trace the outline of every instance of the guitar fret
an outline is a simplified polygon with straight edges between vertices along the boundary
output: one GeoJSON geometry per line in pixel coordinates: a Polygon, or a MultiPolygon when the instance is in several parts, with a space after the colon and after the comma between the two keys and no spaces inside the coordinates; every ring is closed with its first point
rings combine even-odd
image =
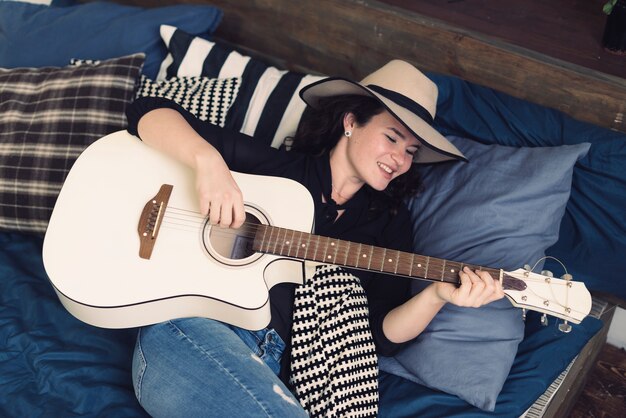
{"type": "Polygon", "coordinates": [[[281,233],[284,233],[282,228],[278,228],[278,230],[276,244],[275,249],[276,247],[276,252],[277,254],[281,254],[283,253],[284,245],[284,240],[285,239],[281,238],[281,233]]]}
{"type": "Polygon", "coordinates": [[[296,231],[294,230],[292,230],[291,240],[287,242],[287,244],[289,247],[287,255],[290,256],[291,256],[291,249],[295,247],[297,252],[297,247],[295,244],[295,235],[296,231]]]}
{"type": "Polygon", "coordinates": [[[382,261],[380,269],[380,271],[383,271],[384,266],[386,262],[386,257],[387,251],[386,247],[383,252],[382,261]]]}
{"type": "Polygon", "coordinates": [[[428,255],[426,258],[426,264],[424,277],[427,278],[429,278],[428,274],[430,261],[430,257],[428,255]]]}
{"type": "Polygon", "coordinates": [[[349,240],[347,243],[346,254],[344,262],[344,266],[348,266],[348,260],[351,244],[351,243],[349,240]]]}
{"type": "Polygon", "coordinates": [[[277,231],[276,232],[276,227],[272,227],[270,231],[269,237],[268,248],[268,252],[272,253],[272,247],[275,247],[275,240],[274,235],[277,231]]]}
{"type": "Polygon", "coordinates": [[[267,243],[266,236],[268,228],[267,226],[262,229],[264,229],[262,242],[261,245],[261,250],[267,252],[267,243]],[[266,246],[265,247],[265,248],[262,247],[266,246]]]}
{"type": "Polygon", "coordinates": [[[316,240],[317,249],[316,254],[316,260],[319,261],[324,261],[324,258],[325,254],[322,248],[321,248],[323,244],[323,237],[319,236],[316,240]]]}
{"type": "Polygon", "coordinates": [[[302,239],[303,233],[301,232],[300,244],[299,249],[300,251],[300,248],[305,248],[304,258],[307,259],[309,259],[308,252],[309,250],[310,236],[311,235],[307,234],[307,243],[305,244],[302,239]]]}
{"type": "Polygon", "coordinates": [[[317,258],[318,246],[319,248],[318,241],[319,241],[317,237],[311,236],[315,241],[315,251],[313,255],[312,260],[317,261],[318,261],[317,258]]]}
{"type": "Polygon", "coordinates": [[[398,251],[396,251],[396,261],[394,270],[394,274],[397,274],[398,268],[398,266],[400,255],[398,251]]]}
{"type": "Polygon", "coordinates": [[[448,277],[448,282],[455,282],[459,271],[460,271],[460,265],[458,262],[448,261],[448,273],[447,271],[448,277]]]}
{"type": "Polygon", "coordinates": [[[294,251],[294,256],[297,258],[301,258],[300,254],[302,239],[302,232],[300,231],[296,231],[295,230],[293,239],[294,251]]]}
{"type": "Polygon", "coordinates": [[[402,276],[406,276],[411,277],[412,267],[411,259],[412,253],[400,252],[399,253],[398,273],[404,275],[402,276]]]}
{"type": "Polygon", "coordinates": [[[374,249],[374,247],[373,246],[369,246],[370,248],[370,253],[368,263],[368,271],[371,267],[371,262],[374,249]]]}
{"type": "Polygon", "coordinates": [[[359,261],[361,260],[362,256],[361,252],[362,248],[362,244],[360,243],[359,242],[358,247],[356,254],[356,260],[355,267],[359,268],[359,261]]]}
{"type": "Polygon", "coordinates": [[[285,253],[285,249],[287,241],[287,238],[286,240],[288,230],[281,228],[279,232],[280,246],[280,255],[284,255],[285,253]],[[280,235],[282,232],[282,237],[280,237],[280,235]]]}
{"type": "Polygon", "coordinates": [[[288,243],[289,241],[287,237],[289,230],[281,228],[282,234],[283,235],[280,242],[280,249],[281,247],[280,253],[281,255],[285,255],[286,251],[286,247],[288,252],[288,243]]]}
{"type": "Polygon", "coordinates": [[[323,238],[325,244],[323,254],[324,252],[323,261],[327,261],[330,260],[330,255],[328,254],[329,238],[327,237],[322,237],[322,240],[323,238]]]}
{"type": "Polygon", "coordinates": [[[426,276],[425,265],[425,257],[419,257],[417,265],[418,268],[422,270],[421,272],[416,275],[423,277],[428,277],[426,276]]]}
{"type": "Polygon", "coordinates": [[[399,265],[398,272],[403,275],[406,276],[410,277],[412,270],[411,258],[412,254],[404,252],[400,252],[399,255],[399,265]]]}
{"type": "Polygon", "coordinates": [[[285,255],[285,247],[287,247],[287,252],[289,247],[288,245],[289,241],[287,238],[287,237],[289,230],[280,228],[283,232],[283,237],[281,240],[281,255],[285,255]]]}
{"type": "Polygon", "coordinates": [[[273,243],[273,253],[278,255],[279,251],[280,239],[280,235],[281,231],[279,227],[274,228],[276,232],[276,236],[273,243]]]}
{"type": "Polygon", "coordinates": [[[272,249],[275,248],[276,244],[276,240],[275,235],[278,232],[276,227],[272,227],[270,231],[269,238],[268,247],[268,251],[271,253],[275,253],[275,250],[272,249]]]}
{"type": "Polygon", "coordinates": [[[267,244],[266,246],[268,254],[270,251],[271,253],[271,246],[273,242],[272,236],[274,232],[274,227],[270,227],[268,232],[269,232],[267,240],[267,244]]]}
{"type": "Polygon", "coordinates": [[[333,258],[332,253],[332,248],[334,248],[333,243],[333,241],[329,238],[327,236],[326,240],[325,251],[326,257],[325,259],[330,263],[333,258]]]}

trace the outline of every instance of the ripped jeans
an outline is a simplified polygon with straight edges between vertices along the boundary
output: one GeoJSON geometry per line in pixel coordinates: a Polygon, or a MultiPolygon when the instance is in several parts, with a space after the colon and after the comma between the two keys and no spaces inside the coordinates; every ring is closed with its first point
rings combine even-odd
{"type": "Polygon", "coordinates": [[[139,329],[132,368],[135,393],[142,407],[153,417],[307,417],[308,415],[278,377],[280,360],[286,344],[273,329],[250,331],[205,318],[188,318],[169,321],[139,329]]]}

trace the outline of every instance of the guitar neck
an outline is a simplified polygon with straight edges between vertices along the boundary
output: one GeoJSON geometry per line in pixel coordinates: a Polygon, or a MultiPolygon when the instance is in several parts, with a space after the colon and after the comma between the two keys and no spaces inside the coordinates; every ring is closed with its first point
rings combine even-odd
{"type": "MultiPolygon", "coordinates": [[[[266,225],[259,225],[253,244],[253,251],[283,256],[294,259],[321,262],[351,268],[423,280],[452,283],[456,285],[460,284],[458,272],[467,266],[474,270],[487,271],[496,279],[501,277],[501,270],[405,252],[332,238],[266,225]]],[[[526,286],[520,281],[512,277],[503,275],[503,289],[518,289],[526,286]]]]}

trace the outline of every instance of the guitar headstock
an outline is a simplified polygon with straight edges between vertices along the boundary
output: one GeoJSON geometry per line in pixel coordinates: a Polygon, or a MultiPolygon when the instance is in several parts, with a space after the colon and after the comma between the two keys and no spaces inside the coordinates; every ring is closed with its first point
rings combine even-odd
{"type": "Polygon", "coordinates": [[[546,276],[520,269],[510,272],[503,272],[504,290],[513,305],[520,308],[524,308],[544,313],[578,324],[589,314],[592,304],[591,295],[583,283],[546,276]],[[507,281],[519,283],[513,286],[507,286],[507,281]],[[519,281],[524,283],[520,286],[519,281]]]}

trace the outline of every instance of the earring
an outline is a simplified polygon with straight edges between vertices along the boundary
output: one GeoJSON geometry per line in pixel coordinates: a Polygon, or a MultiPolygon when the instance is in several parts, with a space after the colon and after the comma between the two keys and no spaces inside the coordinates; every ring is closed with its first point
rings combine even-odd
{"type": "Polygon", "coordinates": [[[350,131],[345,131],[344,134],[347,138],[350,138],[352,134],[352,132],[350,131]]]}

